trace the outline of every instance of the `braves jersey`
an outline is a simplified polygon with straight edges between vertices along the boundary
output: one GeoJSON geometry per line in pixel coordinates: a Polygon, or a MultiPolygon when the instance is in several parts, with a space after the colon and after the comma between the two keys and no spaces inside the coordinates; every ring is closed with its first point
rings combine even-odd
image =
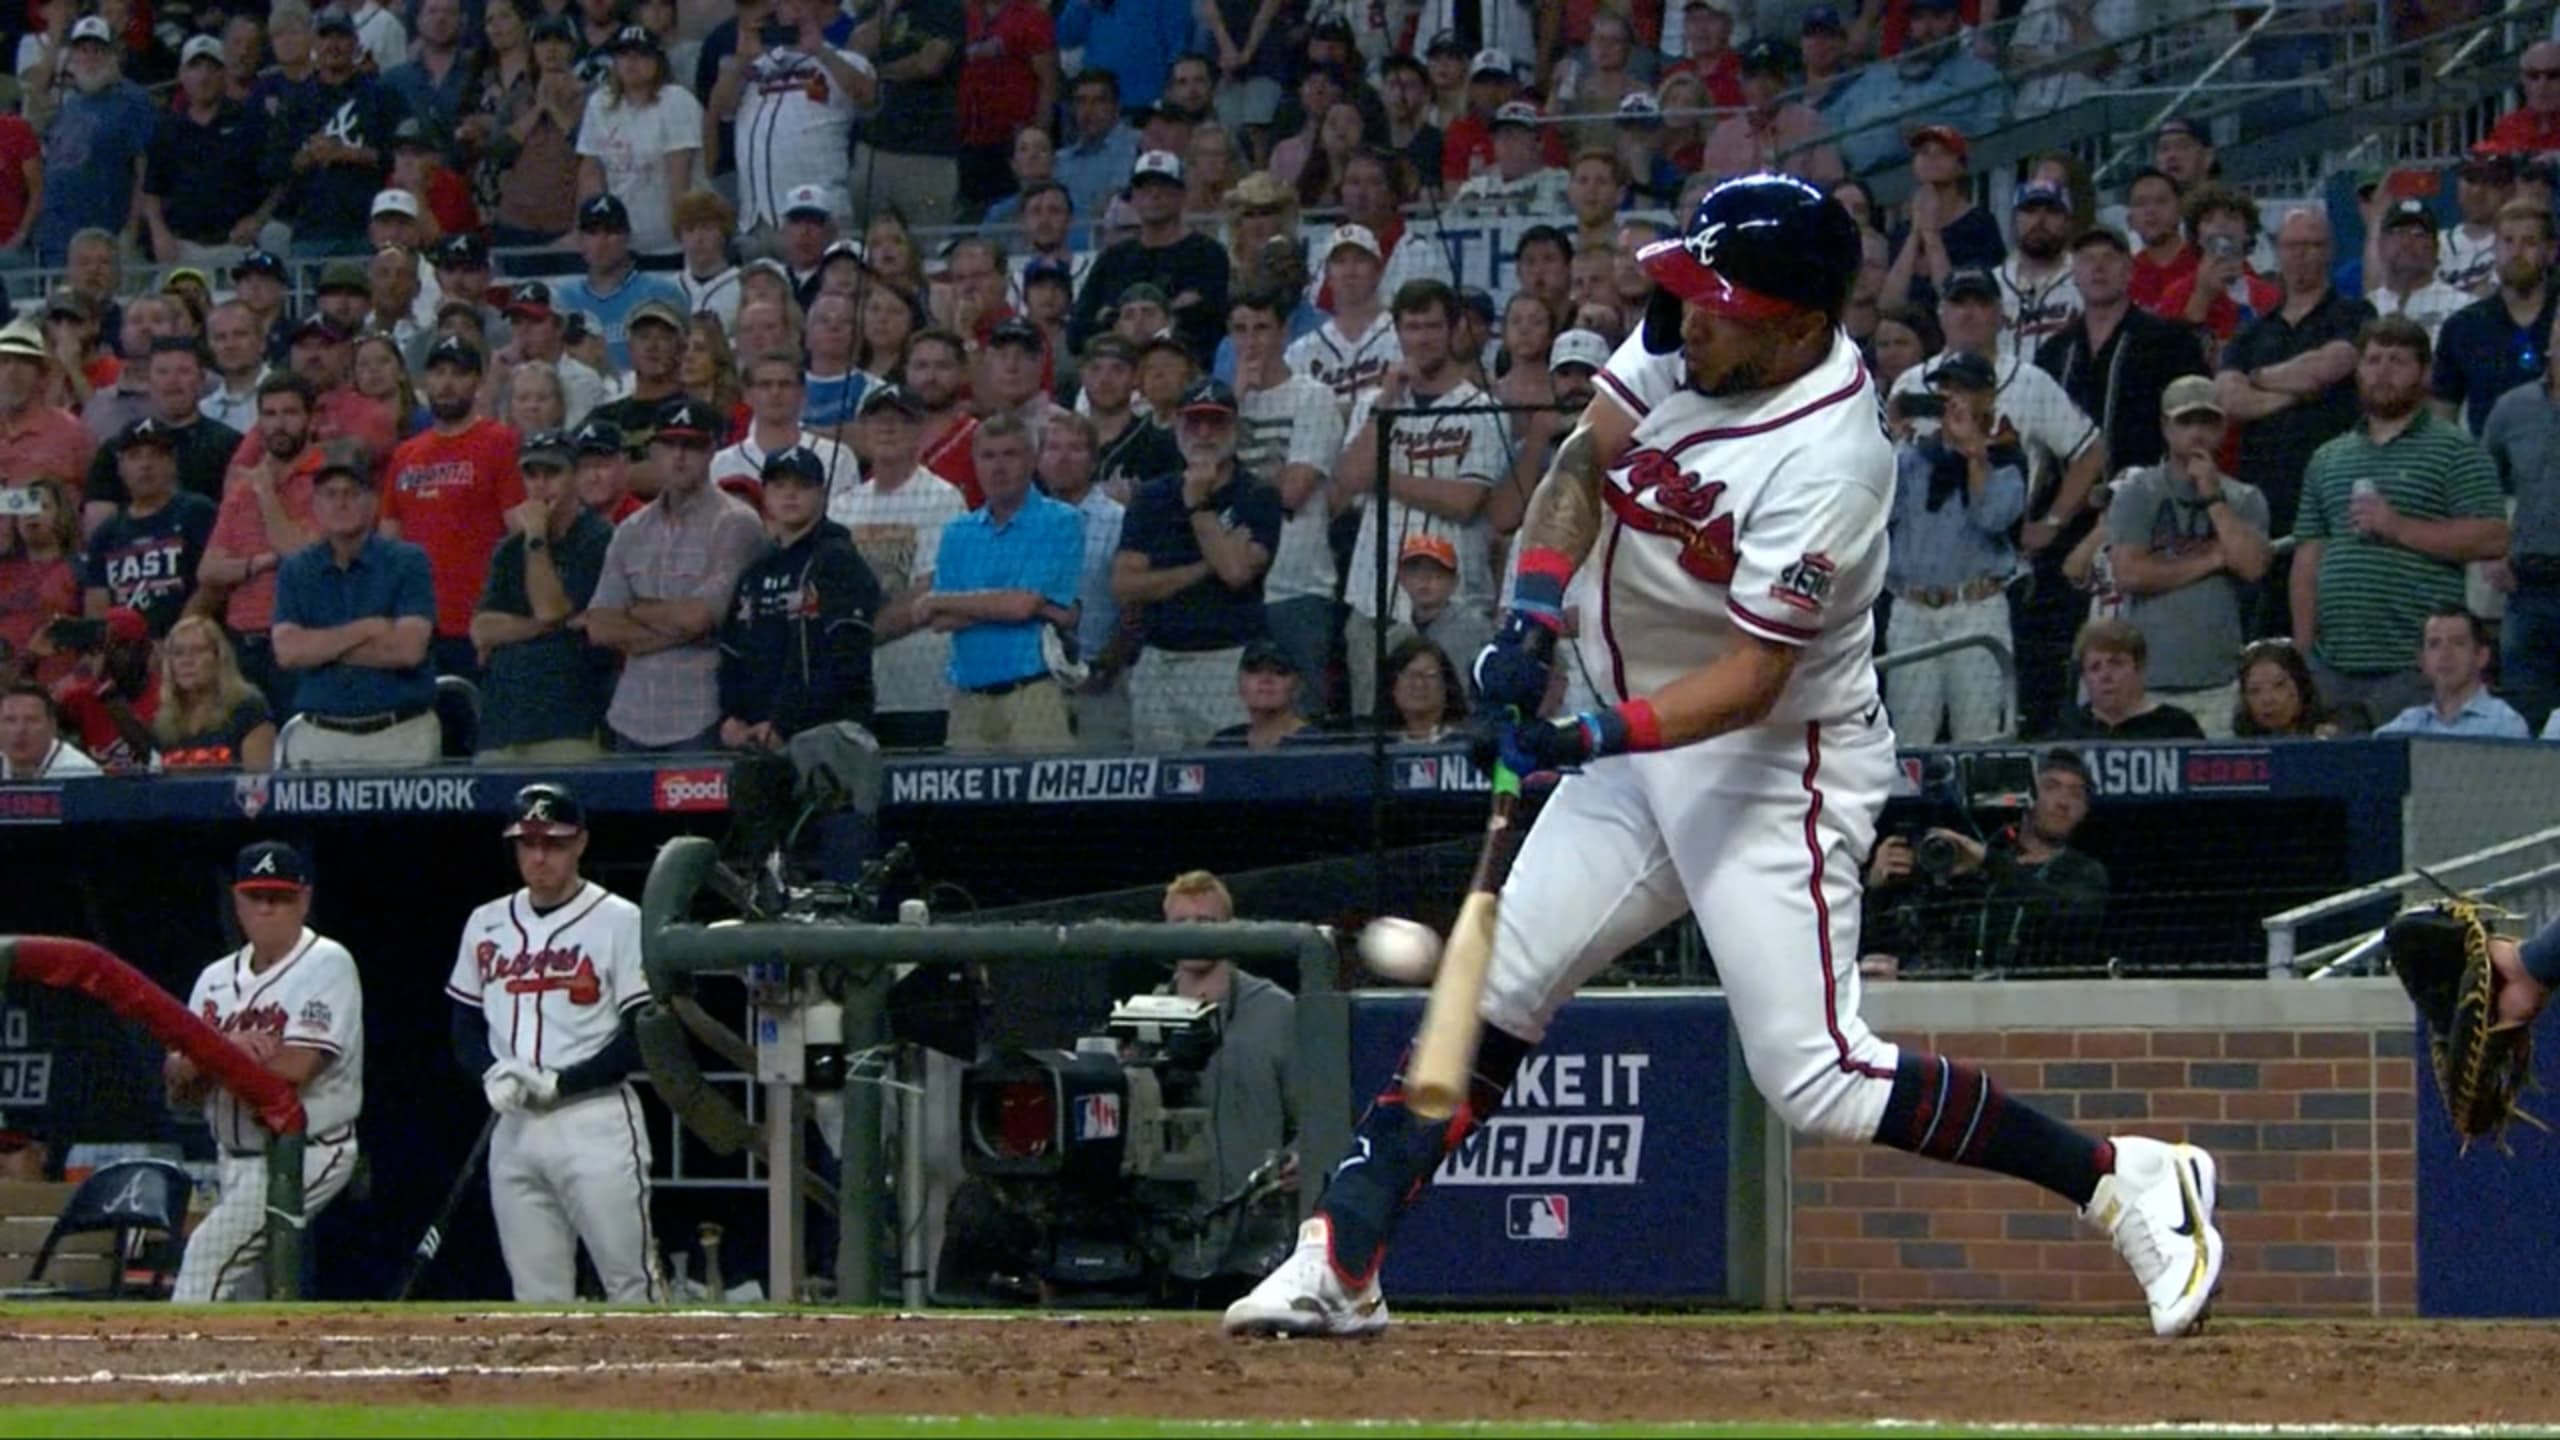
{"type": "MultiPolygon", "coordinates": [[[[766,50],[748,63],[734,128],[742,228],[781,225],[787,195],[804,183],[832,187],[844,177],[850,131],[857,114],[853,100],[810,55],[789,46],[766,50]]],[[[856,53],[837,51],[837,58],[858,72],[870,70],[870,61],[856,53]]]]}
{"type": "Polygon", "coordinates": [[[1329,388],[1346,416],[1359,392],[1377,384],[1387,367],[1403,358],[1391,317],[1383,309],[1358,336],[1347,336],[1330,317],[1321,327],[1289,343],[1283,358],[1287,369],[1329,388]]]}
{"type": "Polygon", "coordinates": [[[1584,619],[1577,644],[1604,701],[1649,694],[1722,656],[1738,634],[1801,648],[1795,671],[1764,725],[1783,727],[1865,717],[1878,705],[1871,612],[1883,586],[1895,454],[1879,423],[1874,385],[1852,342],[1836,332],[1830,354],[1803,377],[1774,390],[1721,398],[1663,386],[1663,374],[1684,364],[1678,357],[1649,357],[1636,337],[1612,361],[1608,389],[1623,403],[1643,406],[1633,439],[1604,477],[1602,492],[1609,518],[1567,595],[1584,619]]]}
{"type": "Polygon", "coordinates": [[[588,881],[563,904],[539,913],[525,889],[478,907],[467,920],[447,992],[456,1002],[481,1007],[488,1020],[492,1055],[556,1071],[597,1055],[616,1038],[624,1014],[649,998],[641,966],[639,907],[588,881]]]}
{"type": "MultiPolygon", "coordinates": [[[[363,1000],[357,968],[347,949],[305,927],[287,955],[261,972],[251,969],[252,951],[246,946],[212,962],[200,973],[188,1001],[193,1014],[229,1037],[263,1032],[288,1045],[320,1050],[331,1058],[301,1091],[308,1136],[325,1137],[352,1124],[360,1114],[363,1083],[363,1000]]],[[[205,1114],[217,1143],[228,1150],[262,1150],[268,1134],[254,1113],[217,1084],[205,1103],[205,1114]]]]}
{"type": "MultiPolygon", "coordinates": [[[[1491,488],[1508,469],[1508,454],[1501,417],[1490,410],[1491,397],[1470,382],[1461,381],[1437,397],[1408,392],[1398,407],[1410,412],[1391,422],[1386,459],[1388,472],[1491,488]],[[1432,414],[1442,410],[1473,413],[1432,414]]],[[[1380,507],[1374,494],[1363,494],[1361,524],[1351,558],[1344,599],[1355,614],[1376,618],[1378,528],[1384,524],[1388,555],[1400,557],[1405,541],[1418,534],[1437,534],[1450,540],[1456,555],[1458,584],[1451,603],[1465,609],[1488,610],[1495,599],[1489,549],[1490,525],[1481,507],[1469,520],[1455,520],[1393,498],[1380,507]]],[[[1363,391],[1347,424],[1354,437],[1369,420],[1379,391],[1373,388],[1363,391]]],[[[1388,594],[1397,619],[1402,617],[1408,603],[1389,575],[1388,594]]]]}

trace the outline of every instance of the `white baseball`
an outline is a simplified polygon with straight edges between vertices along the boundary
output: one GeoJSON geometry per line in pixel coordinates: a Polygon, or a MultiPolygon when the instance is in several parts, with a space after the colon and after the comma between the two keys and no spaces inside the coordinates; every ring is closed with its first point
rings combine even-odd
{"type": "Polygon", "coordinates": [[[1437,970],[1442,946],[1441,937],[1428,926],[1409,919],[1387,917],[1372,921],[1361,933],[1356,947],[1365,966],[1378,976],[1395,983],[1413,985],[1426,984],[1437,970]]]}

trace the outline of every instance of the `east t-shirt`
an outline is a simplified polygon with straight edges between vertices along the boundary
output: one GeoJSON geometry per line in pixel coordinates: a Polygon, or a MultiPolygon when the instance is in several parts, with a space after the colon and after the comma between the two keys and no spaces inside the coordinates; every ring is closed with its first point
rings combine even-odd
{"type": "Polygon", "coordinates": [[[380,518],[400,524],[400,537],[423,548],[429,557],[435,596],[437,633],[441,636],[467,636],[472,612],[487,580],[491,559],[507,532],[505,512],[525,499],[518,462],[519,438],[513,427],[483,417],[453,436],[429,429],[405,442],[393,452],[383,494],[380,518]]]}
{"type": "Polygon", "coordinates": [[[142,613],[154,637],[163,636],[181,615],[195,588],[195,577],[216,517],[215,504],[199,495],[179,490],[159,509],[139,519],[124,509],[108,519],[93,533],[87,553],[85,585],[106,590],[110,606],[128,606],[142,613]]]}

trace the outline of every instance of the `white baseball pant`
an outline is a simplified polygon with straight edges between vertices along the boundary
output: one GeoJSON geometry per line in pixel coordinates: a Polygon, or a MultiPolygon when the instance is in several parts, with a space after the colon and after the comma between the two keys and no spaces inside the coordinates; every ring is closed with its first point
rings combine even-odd
{"type": "Polygon", "coordinates": [[[503,1116],[492,1135],[488,1163],[493,1215],[516,1301],[568,1302],[575,1299],[575,1249],[583,1241],[610,1303],[655,1303],[662,1299],[650,1213],[651,1144],[637,1098],[628,1084],[568,1101],[552,1111],[503,1116]]]}
{"type": "MultiPolygon", "coordinates": [[[[1894,729],[1914,745],[1936,745],[1942,722],[1949,725],[1948,743],[1961,744],[1991,739],[2010,729],[2015,685],[2003,681],[1999,666],[1989,651],[1977,647],[1882,671],[1894,729]]],[[[1903,600],[1894,604],[1887,630],[1887,654],[1961,636],[1986,636],[2006,651],[2012,643],[2008,598],[2002,592],[1986,598],[1931,608],[1903,600]]]]}
{"type": "Polygon", "coordinates": [[[1793,1129],[1838,1139],[1873,1140],[1890,1092],[1899,1051],[1873,1034],[1858,1015],[1860,873],[1895,769],[1893,732],[1878,722],[1762,728],[1675,750],[1600,760],[1564,780],[1537,816],[1501,896],[1496,942],[1480,1012],[1486,1021],[1534,1044],[1565,999],[1622,953],[1686,914],[1694,915],[1717,969],[1754,1085],[1793,1129]]]}
{"type": "MultiPolygon", "coordinates": [[[[219,1198],[188,1239],[172,1297],[175,1302],[255,1301],[267,1298],[266,1280],[268,1172],[265,1156],[225,1153],[219,1169],[219,1198]]],[[[358,1146],[351,1126],[333,1143],[308,1142],[304,1154],[304,1210],[306,1225],[346,1186],[356,1165],[358,1146]]]]}

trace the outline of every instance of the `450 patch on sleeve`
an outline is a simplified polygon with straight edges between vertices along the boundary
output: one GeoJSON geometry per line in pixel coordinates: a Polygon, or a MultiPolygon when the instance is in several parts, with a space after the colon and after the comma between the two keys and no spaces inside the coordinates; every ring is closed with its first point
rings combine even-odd
{"type": "Polygon", "coordinates": [[[1826,554],[1808,552],[1784,569],[1770,589],[1771,597],[1803,613],[1819,614],[1826,602],[1836,577],[1836,566],[1826,554]]]}

